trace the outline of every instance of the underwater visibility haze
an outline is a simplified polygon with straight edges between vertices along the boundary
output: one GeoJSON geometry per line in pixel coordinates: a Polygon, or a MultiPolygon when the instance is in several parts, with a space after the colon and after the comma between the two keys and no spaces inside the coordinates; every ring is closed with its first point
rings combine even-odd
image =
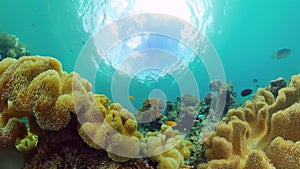
{"type": "Polygon", "coordinates": [[[267,167],[296,169],[300,167],[299,143],[300,139],[299,75],[300,69],[300,14],[298,10],[300,2],[296,0],[276,1],[242,0],[150,0],[44,0],[1,0],[0,5],[0,75],[0,107],[0,144],[0,167],[23,168],[159,168],[218,168],[226,165],[216,159],[225,159],[235,168],[250,168],[254,166],[253,159],[257,158],[261,161],[256,168],[267,167]],[[284,162],[276,159],[283,159],[288,155],[292,157],[284,162]],[[21,160],[11,161],[9,156],[15,156],[21,160]],[[294,147],[285,151],[282,145],[294,147]],[[8,142],[6,136],[13,135],[8,142]],[[12,130],[16,125],[20,128],[12,130]],[[258,147],[255,151],[250,147],[258,147]],[[61,136],[66,136],[57,142],[61,136]],[[154,137],[160,141],[153,141],[154,137]]]}

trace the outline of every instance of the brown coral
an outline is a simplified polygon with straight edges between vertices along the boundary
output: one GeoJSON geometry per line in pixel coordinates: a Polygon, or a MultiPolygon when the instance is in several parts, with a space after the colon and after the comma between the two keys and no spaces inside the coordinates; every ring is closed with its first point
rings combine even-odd
{"type": "MultiPolygon", "coordinates": [[[[156,155],[153,159],[160,163],[160,168],[171,167],[174,163],[175,169],[180,166],[184,167],[183,160],[188,159],[191,154],[191,143],[184,141],[182,137],[178,135],[179,132],[165,125],[161,129],[161,133],[154,134],[148,138],[158,137],[158,149],[150,146],[155,146],[156,142],[147,142],[140,132],[137,131],[138,125],[134,115],[125,109],[119,103],[113,103],[109,105],[110,101],[105,95],[91,94],[91,84],[74,73],[68,74],[62,70],[60,62],[51,57],[31,56],[29,57],[23,57],[18,60],[12,59],[4,59],[0,64],[0,112],[0,124],[1,130],[0,135],[1,147],[13,146],[17,138],[23,138],[27,131],[25,125],[16,119],[26,117],[28,120],[31,132],[37,132],[42,140],[46,138],[50,139],[55,142],[61,140],[65,140],[67,144],[72,141],[72,134],[68,133],[68,124],[72,126],[72,131],[78,129],[79,136],[91,147],[99,150],[106,149],[108,157],[115,161],[123,162],[133,158],[142,157],[149,155],[156,155]],[[62,139],[56,139],[64,134],[66,131],[68,138],[62,139]],[[46,135],[51,133],[52,137],[47,137],[46,135]]],[[[160,111],[163,107],[162,101],[150,99],[151,110],[156,110],[156,116],[160,116],[160,111]]],[[[48,154],[53,155],[51,159],[60,161],[63,159],[55,154],[48,154]]],[[[44,147],[39,152],[42,157],[46,159],[43,149],[52,150],[44,147]]],[[[41,148],[41,142],[37,149],[41,148]]],[[[44,146],[48,147],[50,145],[44,144],[44,146]]],[[[36,160],[39,160],[38,155],[36,160]]]]}
{"type": "Polygon", "coordinates": [[[70,112],[75,112],[72,93],[75,85],[81,84],[83,87],[86,93],[92,89],[88,82],[82,79],[74,73],[68,74],[62,71],[62,67],[59,61],[51,57],[31,56],[26,57],[22,57],[18,60],[10,59],[4,59],[0,64],[1,69],[0,88],[1,97],[0,98],[0,108],[1,114],[0,123],[2,126],[6,124],[10,118],[14,117],[19,118],[24,117],[28,117],[31,129],[35,132],[39,130],[38,128],[50,130],[59,130],[67,125],[70,118],[70,112]]]}
{"type": "Polygon", "coordinates": [[[21,138],[21,139],[25,137],[27,133],[27,130],[25,125],[17,119],[13,118],[12,117],[4,127],[0,126],[0,148],[11,147],[12,147],[15,145],[15,141],[17,138],[21,138]]]}
{"type": "Polygon", "coordinates": [[[141,134],[137,130],[137,122],[134,116],[120,105],[119,103],[114,103],[109,106],[109,100],[106,96],[102,95],[94,95],[94,101],[91,100],[89,110],[85,111],[81,116],[86,120],[81,120],[82,124],[79,129],[79,133],[83,140],[92,147],[98,149],[105,149],[108,153],[109,157],[115,161],[122,162],[129,160],[131,158],[140,156],[140,147],[139,138],[141,138],[141,134]],[[91,106],[93,105],[98,105],[95,107],[91,106]],[[93,111],[90,110],[93,109],[93,111]]]}
{"type": "Polygon", "coordinates": [[[298,103],[300,100],[300,74],[292,77],[288,87],[280,89],[278,96],[275,100],[271,92],[264,89],[259,89],[253,97],[252,101],[246,101],[244,108],[233,109],[229,110],[227,118],[224,118],[216,128],[216,132],[214,133],[206,140],[205,145],[207,149],[206,154],[209,160],[208,164],[201,164],[199,168],[248,168],[299,168],[299,155],[294,152],[299,152],[299,145],[298,141],[300,140],[300,104],[298,103]],[[278,160],[281,159],[285,159],[288,158],[291,160],[278,160]],[[290,141],[296,142],[295,144],[290,141]]]}
{"type": "Polygon", "coordinates": [[[114,103],[107,107],[107,105],[103,105],[103,99],[105,103],[109,100],[103,96],[99,99],[101,97],[95,95],[96,100],[99,111],[92,113],[88,113],[82,116],[86,119],[91,119],[89,116],[97,117],[97,113],[103,117],[104,121],[96,121],[86,122],[82,124],[79,130],[79,134],[88,145],[97,149],[105,149],[112,160],[119,162],[125,162],[132,158],[155,156],[151,159],[159,163],[158,168],[177,168],[183,164],[183,160],[189,158],[191,154],[191,150],[192,146],[190,142],[184,140],[177,130],[173,130],[170,126],[164,125],[161,128],[161,132],[149,132],[146,138],[142,137],[141,133],[137,131],[137,122],[134,116],[120,105],[119,103],[114,103]],[[108,112],[101,112],[105,110],[108,112]]]}

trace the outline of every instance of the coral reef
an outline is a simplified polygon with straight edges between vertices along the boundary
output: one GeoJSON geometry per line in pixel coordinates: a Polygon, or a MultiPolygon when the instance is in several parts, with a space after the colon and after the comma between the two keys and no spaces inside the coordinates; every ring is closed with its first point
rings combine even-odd
{"type": "Polygon", "coordinates": [[[2,148],[9,147],[13,147],[15,144],[15,140],[19,138],[23,138],[26,136],[27,132],[26,126],[17,119],[15,118],[11,118],[5,126],[1,126],[0,124],[1,129],[0,127],[0,149],[2,148]]]}
{"type": "Polygon", "coordinates": [[[300,168],[300,157],[298,153],[300,149],[299,145],[300,137],[300,104],[298,103],[300,99],[300,74],[292,77],[288,86],[279,90],[276,100],[271,92],[261,88],[257,92],[253,97],[252,101],[247,101],[244,107],[229,110],[228,117],[225,118],[217,125],[216,130],[205,142],[206,150],[206,155],[210,161],[206,164],[200,164],[198,168],[226,168],[230,169],[249,168],[275,168],[279,169],[294,168],[300,168]]]}
{"type": "Polygon", "coordinates": [[[186,136],[185,139],[191,142],[192,144],[192,150],[190,158],[187,161],[186,159],[186,163],[192,166],[197,166],[198,164],[206,161],[204,148],[202,140],[198,139],[202,132],[203,134],[202,130],[205,126],[206,128],[204,121],[201,119],[196,119],[198,120],[194,120],[193,126],[186,136]]]}
{"type": "Polygon", "coordinates": [[[183,132],[188,131],[192,128],[194,121],[197,117],[200,108],[199,105],[200,100],[195,96],[193,96],[189,94],[184,94],[183,96],[179,97],[177,97],[177,101],[174,105],[171,101],[167,101],[166,104],[165,110],[160,119],[160,124],[164,124],[168,121],[173,121],[177,123],[176,127],[173,128],[183,132]]]}
{"type": "Polygon", "coordinates": [[[178,97],[177,99],[177,103],[176,103],[178,111],[177,114],[177,118],[176,120],[177,124],[176,129],[180,130],[181,131],[190,131],[194,123],[194,120],[197,118],[199,110],[199,104],[200,100],[195,96],[189,95],[190,94],[185,94],[181,97],[178,97]]]}
{"type": "MultiPolygon", "coordinates": [[[[122,162],[129,161],[133,158],[153,156],[154,163],[164,167],[166,159],[173,158],[169,156],[167,152],[176,152],[180,160],[176,162],[177,168],[183,164],[183,159],[188,159],[191,153],[191,143],[178,136],[179,131],[173,129],[167,126],[162,127],[161,131],[154,134],[149,134],[149,138],[142,135],[137,129],[138,128],[137,121],[133,115],[117,103],[110,104],[110,100],[104,95],[91,93],[91,85],[86,80],[82,79],[75,73],[67,73],[62,71],[60,62],[55,59],[50,57],[32,56],[22,57],[18,60],[10,58],[7,58],[0,62],[0,90],[1,94],[0,99],[0,123],[1,131],[0,136],[1,146],[8,147],[12,147],[16,145],[26,156],[26,164],[25,168],[86,168],[84,167],[98,168],[107,162],[115,168],[123,167],[134,165],[138,168],[153,168],[147,161],[119,164],[115,162],[122,162]],[[153,138],[160,141],[163,148],[154,152],[159,154],[154,154],[152,144],[153,138]],[[20,122],[17,118],[29,123],[29,131],[38,135],[38,143],[36,146],[37,138],[27,132],[27,129],[24,123],[20,122]]],[[[149,99],[145,107],[149,106],[147,110],[156,111],[155,116],[160,116],[163,105],[161,100],[149,99]]]]}
{"type": "Polygon", "coordinates": [[[68,73],[62,71],[62,67],[59,61],[50,57],[32,56],[22,57],[18,60],[7,58],[0,63],[0,90],[1,94],[0,101],[0,125],[3,126],[7,123],[9,119],[14,117],[17,118],[27,117],[29,122],[30,130],[35,133],[42,129],[53,130],[59,130],[66,126],[70,118],[70,112],[75,112],[73,102],[74,97],[72,94],[77,91],[76,86],[82,85],[85,91],[86,92],[90,91],[91,87],[88,82],[82,79],[74,73],[66,74],[68,73]]]}
{"type": "Polygon", "coordinates": [[[129,162],[122,165],[122,169],[154,169],[157,167],[153,167],[157,165],[158,164],[154,165],[150,164],[149,163],[147,160],[139,159],[138,160],[134,160],[129,162]]]}
{"type": "Polygon", "coordinates": [[[81,125],[78,131],[83,140],[89,145],[94,148],[99,150],[104,149],[108,152],[109,157],[115,161],[122,162],[128,161],[130,158],[128,157],[138,157],[140,152],[139,137],[140,139],[141,135],[137,130],[137,123],[135,117],[129,112],[125,109],[119,104],[115,103],[108,106],[109,100],[103,95],[95,95],[97,103],[97,107],[93,107],[93,102],[90,103],[90,107],[82,112],[78,112],[78,114],[82,114],[79,117],[81,125]],[[127,146],[130,145],[130,148],[127,146]]]}
{"type": "Polygon", "coordinates": [[[210,92],[206,94],[203,100],[200,101],[200,105],[201,109],[199,110],[199,114],[205,115],[205,116],[209,114],[211,112],[215,110],[217,106],[217,96],[215,95],[211,92],[210,92]]]}
{"type": "Polygon", "coordinates": [[[27,160],[25,165],[25,169],[58,168],[56,169],[75,168],[93,168],[102,169],[115,168],[122,169],[120,168],[129,169],[154,169],[156,164],[149,163],[145,160],[136,160],[130,161],[126,163],[118,163],[111,160],[107,155],[106,151],[100,151],[90,147],[83,142],[77,131],[79,126],[76,116],[73,114],[71,119],[67,126],[63,129],[58,131],[47,131],[45,130],[41,132],[40,139],[37,147],[32,150],[27,156],[27,160]]]}
{"type": "Polygon", "coordinates": [[[64,129],[57,131],[51,131],[43,130],[40,135],[38,144],[36,148],[27,155],[27,159],[25,168],[31,169],[44,168],[83,168],[86,166],[96,167],[101,165],[102,161],[94,160],[98,158],[103,159],[104,153],[91,148],[84,143],[80,137],[77,132],[78,124],[74,115],[69,123],[64,129]]]}
{"type": "Polygon", "coordinates": [[[146,149],[143,150],[145,154],[149,154],[151,156],[154,154],[156,154],[155,156],[151,157],[155,162],[156,160],[159,164],[157,166],[158,169],[165,169],[178,168],[182,165],[184,164],[184,160],[186,160],[190,157],[192,149],[192,143],[188,141],[184,140],[184,136],[179,134],[179,130],[173,130],[172,127],[166,125],[162,125],[161,128],[161,132],[150,132],[147,134],[146,143],[146,149]]]}
{"type": "Polygon", "coordinates": [[[205,105],[210,105],[205,109],[209,111],[202,114],[209,114],[206,119],[211,119],[209,120],[213,122],[217,122],[224,116],[225,116],[229,109],[236,107],[237,105],[235,98],[236,98],[236,94],[234,90],[233,86],[231,82],[222,82],[218,80],[215,80],[210,83],[210,87],[211,91],[216,92],[217,92],[217,96],[211,93],[208,93],[205,97],[205,105]]]}
{"type": "Polygon", "coordinates": [[[162,123],[160,120],[163,112],[164,104],[162,100],[161,99],[153,98],[148,98],[143,102],[143,106],[138,109],[137,118],[137,120],[139,124],[139,129],[137,129],[143,133],[144,136],[146,132],[153,131],[159,131],[162,123]]]}
{"type": "Polygon", "coordinates": [[[3,33],[0,34],[0,61],[3,59],[8,57],[17,59],[21,57],[22,56],[29,56],[30,54],[29,50],[27,49],[26,49],[25,45],[21,42],[19,40],[16,36],[8,33],[3,32],[3,33]]]}
{"type": "Polygon", "coordinates": [[[271,92],[275,98],[278,96],[278,91],[282,88],[286,87],[287,85],[286,81],[284,80],[286,79],[284,79],[280,77],[281,78],[278,78],[274,80],[271,81],[269,86],[265,87],[265,89],[271,92]]]}

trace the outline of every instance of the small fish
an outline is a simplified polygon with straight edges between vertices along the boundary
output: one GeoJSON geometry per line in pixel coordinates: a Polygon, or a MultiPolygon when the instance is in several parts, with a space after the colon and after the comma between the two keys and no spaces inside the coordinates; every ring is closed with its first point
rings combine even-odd
{"type": "Polygon", "coordinates": [[[279,50],[273,54],[273,58],[275,58],[279,59],[287,57],[291,54],[291,50],[286,48],[282,48],[284,49],[279,50]]]}
{"type": "Polygon", "coordinates": [[[258,81],[259,80],[255,78],[253,79],[252,80],[253,83],[257,83],[258,81]]]}
{"type": "Polygon", "coordinates": [[[174,127],[178,124],[174,121],[166,121],[165,124],[172,127],[174,127]]]}
{"type": "Polygon", "coordinates": [[[31,26],[29,27],[36,28],[36,24],[35,23],[31,23],[30,25],[31,26]]]}
{"type": "Polygon", "coordinates": [[[130,101],[131,100],[135,100],[136,99],[132,96],[129,96],[130,101]]]}
{"type": "Polygon", "coordinates": [[[243,90],[242,90],[240,94],[242,94],[240,95],[244,97],[250,95],[251,94],[253,90],[251,89],[245,89],[243,90]]]}

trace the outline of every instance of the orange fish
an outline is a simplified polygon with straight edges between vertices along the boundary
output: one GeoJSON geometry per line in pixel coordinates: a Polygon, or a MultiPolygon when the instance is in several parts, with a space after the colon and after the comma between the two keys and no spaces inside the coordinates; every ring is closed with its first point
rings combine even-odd
{"type": "Polygon", "coordinates": [[[131,100],[135,100],[136,99],[132,96],[129,96],[130,101],[131,100]]]}
{"type": "Polygon", "coordinates": [[[166,121],[165,124],[172,127],[174,127],[178,124],[174,121],[166,121]]]}

